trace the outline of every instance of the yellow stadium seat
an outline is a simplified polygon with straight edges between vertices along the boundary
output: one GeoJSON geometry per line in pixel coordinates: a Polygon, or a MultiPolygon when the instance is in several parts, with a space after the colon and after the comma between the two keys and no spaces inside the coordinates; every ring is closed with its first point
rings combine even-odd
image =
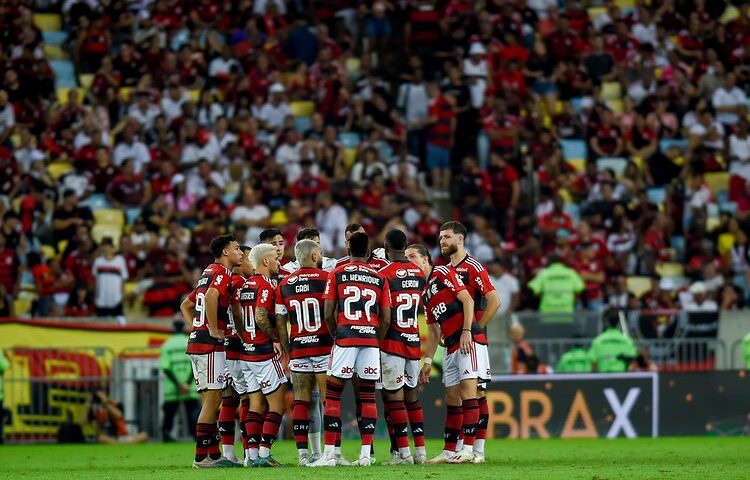
{"type": "Polygon", "coordinates": [[[615,5],[621,9],[624,8],[635,8],[636,6],[636,1],[634,0],[615,0],[615,5]]]}
{"type": "Polygon", "coordinates": [[[641,172],[644,168],[644,160],[642,156],[633,156],[632,159],[633,162],[641,172]]]}
{"type": "Polygon", "coordinates": [[[95,242],[100,243],[104,237],[112,237],[115,247],[119,246],[120,239],[122,235],[122,227],[113,225],[100,224],[96,224],[92,229],[91,233],[93,238],[95,242]]]}
{"type": "Polygon", "coordinates": [[[124,284],[124,294],[127,296],[135,293],[136,289],[138,286],[139,282],[135,281],[129,281],[124,284]]]}
{"type": "Polygon", "coordinates": [[[680,277],[684,276],[684,268],[683,264],[674,262],[661,262],[656,265],[655,269],[657,274],[661,277],[665,277],[669,278],[680,277]]]}
{"type": "Polygon", "coordinates": [[[358,153],[357,148],[348,148],[344,150],[344,167],[348,172],[352,167],[356,161],[358,153]]]}
{"type": "Polygon", "coordinates": [[[620,100],[622,97],[622,85],[618,82],[603,82],[601,89],[601,97],[605,100],[620,100]]]}
{"type": "Polygon", "coordinates": [[[288,216],[284,210],[275,210],[272,214],[269,221],[271,225],[285,225],[288,221],[288,216]]]}
{"type": "Polygon", "coordinates": [[[62,20],[60,14],[33,14],[33,22],[36,27],[43,31],[58,31],[62,30],[62,20]]]}
{"type": "Polygon", "coordinates": [[[600,16],[607,13],[607,11],[606,7],[591,7],[587,9],[587,10],[589,18],[593,21],[600,16]]]}
{"type": "Polygon", "coordinates": [[[133,87],[121,87],[119,91],[120,99],[125,102],[130,102],[132,99],[133,89],[134,91],[133,87]]]}
{"type": "Polygon", "coordinates": [[[571,165],[578,173],[584,172],[586,167],[586,160],[581,158],[573,158],[575,159],[571,159],[567,160],[567,163],[571,165]]]}
{"type": "Polygon", "coordinates": [[[291,110],[293,117],[304,117],[311,116],[315,111],[315,104],[311,101],[293,101],[290,105],[291,110]]]}
{"type": "Polygon", "coordinates": [[[122,210],[116,209],[99,209],[93,211],[94,220],[97,225],[108,225],[115,226],[121,229],[125,224],[125,218],[122,210]]]}
{"type": "Polygon", "coordinates": [[[565,204],[573,203],[573,198],[571,194],[568,190],[563,188],[558,190],[558,194],[563,200],[565,204]]]}
{"type": "Polygon", "coordinates": [[[361,59],[354,57],[346,58],[345,65],[348,77],[355,77],[359,74],[361,66],[361,59]]]}
{"type": "Polygon", "coordinates": [[[68,245],[69,241],[67,240],[60,240],[57,245],[57,249],[61,254],[64,253],[68,245]]]}
{"type": "Polygon", "coordinates": [[[712,217],[708,217],[706,223],[706,230],[709,232],[714,232],[712,231],[719,227],[721,222],[719,217],[718,216],[714,216],[712,217]]]}
{"type": "Polygon", "coordinates": [[[45,259],[45,260],[49,261],[57,258],[58,254],[55,250],[55,248],[49,245],[42,245],[41,248],[42,254],[45,259]]]}
{"type": "Polygon", "coordinates": [[[10,138],[12,143],[15,148],[19,147],[21,143],[21,139],[20,134],[16,133],[13,133],[10,138]]]}
{"type": "Polygon", "coordinates": [[[93,74],[82,74],[80,75],[79,76],[79,83],[81,87],[87,90],[89,90],[90,89],[92,84],[95,77],[95,75],[93,74]]]}
{"type": "Polygon", "coordinates": [[[609,107],[615,114],[619,114],[623,112],[624,107],[623,106],[623,101],[618,99],[611,99],[606,102],[609,107]]]}
{"type": "Polygon", "coordinates": [[[86,95],[86,90],[82,88],[71,88],[61,87],[56,89],[56,96],[57,100],[60,105],[64,105],[68,104],[68,95],[71,90],[78,90],[78,99],[79,103],[83,103],[86,95]]]}
{"type": "Polygon", "coordinates": [[[15,315],[19,317],[25,317],[30,315],[32,303],[32,299],[26,296],[20,296],[14,300],[13,304],[15,312],[15,315]]]}
{"type": "Polygon", "coordinates": [[[631,276],[626,279],[627,286],[627,290],[631,293],[638,298],[641,298],[645,294],[649,292],[652,288],[652,282],[651,278],[643,276],[631,276]]]}
{"type": "Polygon", "coordinates": [[[66,174],[72,171],[72,167],[70,163],[64,162],[53,162],[48,165],[48,171],[52,177],[56,180],[58,180],[66,174]]]}
{"type": "Polygon", "coordinates": [[[192,89],[188,91],[188,96],[191,102],[198,103],[200,99],[201,93],[202,92],[198,89],[192,89]]]}
{"type": "Polygon", "coordinates": [[[726,172],[713,172],[711,173],[707,173],[704,178],[706,183],[714,194],[715,195],[722,190],[728,190],[729,186],[729,174],[726,172]]]}
{"type": "Polygon", "coordinates": [[[738,17],[740,13],[737,7],[732,5],[727,7],[722,15],[719,20],[722,24],[726,25],[734,20],[738,17]]]}
{"type": "Polygon", "coordinates": [[[43,49],[46,56],[48,60],[68,60],[69,56],[67,52],[59,45],[45,44],[43,49]]]}

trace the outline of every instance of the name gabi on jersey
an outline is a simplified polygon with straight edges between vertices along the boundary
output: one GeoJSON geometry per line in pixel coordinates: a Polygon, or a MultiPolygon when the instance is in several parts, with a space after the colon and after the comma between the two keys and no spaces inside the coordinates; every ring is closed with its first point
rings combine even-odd
{"type": "Polygon", "coordinates": [[[302,284],[300,285],[295,285],[295,293],[303,293],[310,292],[310,285],[308,284],[302,284]]]}
{"type": "Polygon", "coordinates": [[[365,283],[373,285],[380,285],[382,281],[378,278],[370,275],[362,275],[355,273],[343,273],[341,279],[341,283],[350,282],[348,281],[355,282],[365,283]]]}

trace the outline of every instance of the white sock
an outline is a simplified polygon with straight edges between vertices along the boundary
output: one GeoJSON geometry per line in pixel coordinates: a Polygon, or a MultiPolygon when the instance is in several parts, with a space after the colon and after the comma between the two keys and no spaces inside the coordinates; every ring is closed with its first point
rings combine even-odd
{"type": "Polygon", "coordinates": [[[420,446],[422,447],[415,447],[415,454],[419,456],[419,455],[426,456],[426,447],[424,446],[420,446]]]}
{"type": "Polygon", "coordinates": [[[463,438],[459,438],[456,445],[456,452],[460,451],[462,449],[464,442],[463,438]]]}
{"type": "Polygon", "coordinates": [[[411,452],[408,446],[403,448],[399,448],[399,453],[401,457],[402,458],[406,458],[410,456],[411,456],[411,452]]]}
{"type": "Polygon", "coordinates": [[[249,448],[248,451],[249,458],[254,461],[258,459],[259,451],[259,449],[257,448],[249,448]]]}
{"type": "Polygon", "coordinates": [[[228,459],[231,460],[235,460],[237,459],[235,450],[234,449],[234,445],[226,445],[222,444],[222,448],[223,456],[228,459]]]}
{"type": "Polygon", "coordinates": [[[269,447],[261,446],[259,450],[258,455],[263,458],[267,458],[270,454],[270,449],[269,447]]]}
{"type": "Polygon", "coordinates": [[[362,445],[361,447],[360,458],[370,457],[371,451],[371,445],[362,445]]]}
{"type": "Polygon", "coordinates": [[[298,449],[298,456],[300,457],[304,456],[309,455],[308,450],[309,449],[298,449]]]}
{"type": "Polygon", "coordinates": [[[323,455],[326,458],[332,458],[337,455],[340,455],[340,447],[336,447],[332,445],[325,445],[323,455]]]}
{"type": "Polygon", "coordinates": [[[464,451],[471,453],[473,453],[473,449],[474,449],[473,445],[464,445],[463,448],[464,451]]]}
{"type": "Polygon", "coordinates": [[[485,439],[476,439],[475,442],[474,449],[476,453],[480,453],[483,454],[484,452],[484,447],[485,439]]]}
{"type": "Polygon", "coordinates": [[[321,452],[321,435],[320,431],[315,433],[308,433],[308,441],[313,455],[319,455],[321,452]]]}
{"type": "Polygon", "coordinates": [[[244,457],[246,458],[250,458],[250,450],[249,448],[244,450],[244,457]]]}

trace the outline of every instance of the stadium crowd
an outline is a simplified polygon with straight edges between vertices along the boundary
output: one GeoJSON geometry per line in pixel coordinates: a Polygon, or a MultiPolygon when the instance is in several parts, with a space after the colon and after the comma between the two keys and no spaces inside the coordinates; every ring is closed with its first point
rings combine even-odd
{"type": "Polygon", "coordinates": [[[744,306],[748,296],[750,213],[750,143],[746,94],[750,88],[750,6],[743,2],[690,0],[614,1],[496,0],[407,1],[157,0],[5,0],[0,3],[0,70],[0,314],[67,315],[123,315],[122,309],[143,308],[146,315],[172,316],[204,267],[212,261],[209,239],[226,230],[253,246],[264,227],[281,227],[289,249],[301,227],[318,227],[326,256],[344,255],[344,227],[359,222],[378,244],[389,229],[402,226],[414,241],[436,250],[438,229],[445,217],[460,219],[470,227],[466,248],[490,269],[491,279],[503,297],[502,311],[536,309],[544,301],[543,288],[529,288],[529,282],[557,262],[572,268],[583,283],[577,307],[734,309],[744,306]],[[20,300],[22,289],[35,291],[33,306],[20,300]],[[76,88],[59,87],[71,75],[76,88]],[[46,23],[60,13],[60,25],[46,23]]]}

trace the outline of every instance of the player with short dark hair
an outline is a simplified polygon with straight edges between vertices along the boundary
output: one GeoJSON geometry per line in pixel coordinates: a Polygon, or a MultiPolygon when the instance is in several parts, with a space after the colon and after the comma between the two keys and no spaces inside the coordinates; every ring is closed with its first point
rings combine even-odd
{"type": "MultiPolygon", "coordinates": [[[[489,278],[489,273],[481,263],[466,252],[464,244],[467,232],[466,228],[461,222],[449,221],[441,226],[439,236],[441,254],[449,257],[450,265],[460,276],[467,290],[474,301],[474,321],[472,325],[472,334],[474,338],[478,370],[479,388],[477,395],[478,420],[476,431],[476,440],[471,436],[464,438],[465,450],[472,454],[474,463],[484,463],[484,444],[489,416],[487,403],[483,385],[491,381],[491,374],[486,327],[493,319],[500,305],[499,297],[489,278]]],[[[470,413],[469,422],[473,421],[474,402],[470,400],[464,406],[464,413],[466,421],[467,404],[470,413]]],[[[464,431],[472,431],[469,423],[464,426],[464,431]]]]}
{"type": "MultiPolygon", "coordinates": [[[[374,251],[369,255],[366,263],[368,266],[376,271],[386,266],[388,262],[384,257],[384,250],[381,254],[379,251],[377,256],[374,251]]],[[[357,223],[350,223],[345,230],[345,244],[348,250],[350,240],[353,235],[359,233],[367,235],[363,226],[357,223]]],[[[347,264],[351,261],[349,255],[340,259],[336,263],[336,267],[342,266],[347,264]]],[[[376,250],[382,250],[381,248],[376,250]]]]}
{"type": "Polygon", "coordinates": [[[385,416],[392,442],[391,448],[392,458],[384,464],[393,465],[425,463],[426,459],[424,440],[423,413],[419,419],[422,408],[418,398],[416,389],[419,375],[421,354],[418,318],[420,301],[426,280],[425,275],[419,267],[408,260],[405,255],[407,240],[406,234],[402,230],[394,229],[387,232],[385,239],[385,250],[390,263],[378,272],[388,282],[391,307],[394,312],[384,338],[380,341],[382,371],[380,384],[382,388],[385,416]],[[409,415],[407,411],[412,412],[412,431],[415,443],[415,457],[411,455],[407,430],[409,415]]]}
{"type": "Polygon", "coordinates": [[[430,382],[431,363],[442,335],[446,350],[443,373],[443,380],[446,390],[447,414],[445,424],[445,443],[443,451],[427,463],[433,464],[446,463],[468,463],[473,457],[462,452],[456,452],[456,446],[462,426],[468,439],[472,435],[477,423],[476,395],[478,374],[474,343],[471,332],[471,328],[474,315],[474,302],[457,273],[448,266],[432,266],[428,258],[410,251],[409,258],[428,276],[422,299],[429,331],[425,354],[424,364],[420,373],[420,382],[426,383],[430,382]],[[464,410],[469,400],[473,400],[475,416],[467,421],[464,410]]]}
{"type": "Polygon", "coordinates": [[[231,301],[231,269],[240,263],[242,255],[239,245],[233,235],[219,235],[210,242],[210,249],[216,260],[204,270],[195,288],[194,301],[186,298],[181,306],[184,321],[192,323],[192,327],[188,342],[187,353],[191,359],[197,390],[201,396],[202,404],[196,428],[196,448],[193,468],[234,467],[235,463],[221,456],[218,439],[217,414],[226,382],[224,338],[228,320],[228,312],[231,301]]]}
{"type": "Polygon", "coordinates": [[[302,239],[295,246],[295,255],[301,267],[281,281],[277,289],[276,313],[280,339],[285,350],[290,352],[290,360],[289,364],[294,392],[294,405],[292,418],[294,435],[298,450],[298,457],[300,466],[316,461],[320,455],[320,434],[310,436],[311,416],[321,413],[313,399],[315,393],[319,402],[321,392],[325,394],[326,375],[333,339],[327,327],[322,321],[323,295],[328,277],[328,273],[321,269],[323,258],[320,246],[313,239],[302,239]],[[287,321],[290,326],[291,343],[287,337],[287,321]],[[312,448],[312,457],[309,452],[308,443],[312,448]]]}
{"type": "MultiPolygon", "coordinates": [[[[298,242],[305,240],[311,240],[315,242],[319,245],[321,244],[320,233],[316,228],[304,228],[297,233],[296,240],[298,242]]],[[[298,258],[283,265],[282,264],[281,270],[287,273],[292,273],[300,268],[300,262],[298,258]]],[[[335,259],[323,256],[322,270],[331,271],[337,265],[337,260],[335,259]]]]}
{"type": "Polygon", "coordinates": [[[341,420],[340,403],[345,382],[356,374],[359,379],[359,395],[362,405],[362,416],[359,424],[362,443],[359,462],[359,466],[370,466],[371,448],[377,420],[377,406],[375,398],[375,383],[380,377],[380,358],[379,341],[390,322],[390,302],[388,286],[383,277],[366,265],[369,248],[369,237],[363,233],[354,233],[349,240],[350,263],[335,268],[329,275],[324,296],[325,301],[324,316],[330,332],[335,335],[335,345],[332,351],[327,375],[325,413],[325,448],[323,456],[317,461],[307,465],[311,467],[336,466],[335,450],[337,438],[341,432],[341,420]]]}

